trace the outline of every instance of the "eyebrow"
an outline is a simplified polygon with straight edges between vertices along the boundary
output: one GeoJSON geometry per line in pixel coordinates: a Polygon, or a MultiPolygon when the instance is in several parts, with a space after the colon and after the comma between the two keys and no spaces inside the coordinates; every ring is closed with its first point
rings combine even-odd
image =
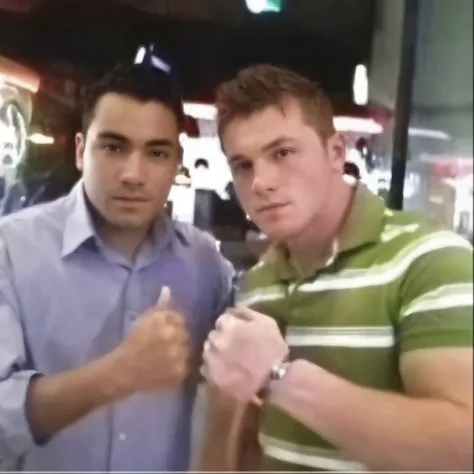
{"type": "Polygon", "coordinates": [[[169,139],[154,139],[146,142],[145,141],[145,146],[153,147],[152,146],[160,147],[175,148],[178,144],[169,139]]]}
{"type": "Polygon", "coordinates": [[[233,155],[228,158],[228,164],[231,165],[237,162],[246,160],[247,158],[243,155],[233,155]]]}
{"type": "MultiPolygon", "coordinates": [[[[121,134],[116,132],[105,131],[98,134],[98,139],[107,139],[117,141],[123,143],[130,143],[131,140],[125,136],[121,134]]],[[[145,142],[145,146],[150,147],[159,147],[174,148],[178,145],[173,141],[169,139],[161,138],[163,139],[153,139],[145,142]]]]}
{"type": "MultiPolygon", "coordinates": [[[[281,136],[268,143],[261,147],[261,152],[266,152],[290,142],[296,141],[290,137],[285,136],[281,136]]],[[[249,159],[243,155],[234,155],[228,158],[229,164],[239,161],[249,159]]]]}
{"type": "Polygon", "coordinates": [[[130,141],[128,138],[121,134],[115,132],[103,131],[105,132],[100,132],[97,137],[97,138],[102,139],[108,139],[117,141],[125,143],[130,141]]]}
{"type": "Polygon", "coordinates": [[[290,137],[284,136],[280,136],[262,147],[261,148],[261,152],[265,152],[278,147],[285,144],[286,143],[290,142],[294,142],[295,140],[290,137]]]}

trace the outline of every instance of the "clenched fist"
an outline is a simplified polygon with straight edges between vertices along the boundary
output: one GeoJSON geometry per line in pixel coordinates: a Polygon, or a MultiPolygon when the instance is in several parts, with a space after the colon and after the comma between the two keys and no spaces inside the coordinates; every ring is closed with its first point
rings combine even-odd
{"type": "Polygon", "coordinates": [[[265,315],[246,308],[231,309],[221,316],[216,323],[216,329],[211,332],[205,344],[203,357],[204,363],[202,370],[203,376],[213,385],[233,398],[246,402],[251,401],[264,386],[268,380],[273,366],[283,361],[289,352],[288,348],[275,321],[271,318],[265,315]]]}
{"type": "Polygon", "coordinates": [[[169,287],[163,287],[160,297],[156,306],[150,309],[136,321],[132,330],[124,342],[117,348],[123,365],[122,369],[126,385],[131,393],[149,391],[157,389],[177,387],[187,376],[190,351],[189,336],[182,316],[171,310],[171,293],[169,287]]]}

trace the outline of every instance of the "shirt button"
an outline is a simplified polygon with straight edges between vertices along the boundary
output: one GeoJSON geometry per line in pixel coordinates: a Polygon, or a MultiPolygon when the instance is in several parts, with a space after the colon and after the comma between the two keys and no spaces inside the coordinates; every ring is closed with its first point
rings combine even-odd
{"type": "Polygon", "coordinates": [[[127,318],[132,321],[135,321],[136,320],[138,316],[137,313],[130,311],[127,314],[127,318]]]}
{"type": "Polygon", "coordinates": [[[127,435],[124,433],[120,433],[119,436],[119,440],[123,442],[124,441],[127,439],[127,435]]]}

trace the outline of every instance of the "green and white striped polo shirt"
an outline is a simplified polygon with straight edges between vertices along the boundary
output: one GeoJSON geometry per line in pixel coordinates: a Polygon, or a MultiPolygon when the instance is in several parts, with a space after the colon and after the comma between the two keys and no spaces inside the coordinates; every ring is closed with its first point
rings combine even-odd
{"type": "MultiPolygon", "coordinates": [[[[403,391],[398,369],[400,353],[416,349],[446,347],[471,347],[473,342],[473,261],[471,244],[452,232],[443,230],[413,214],[388,210],[381,199],[359,184],[338,247],[338,253],[326,267],[307,278],[300,278],[282,254],[271,251],[249,272],[243,283],[239,303],[275,318],[282,327],[293,358],[304,358],[346,379],[363,386],[395,392],[403,391]]],[[[365,470],[363,466],[346,459],[332,446],[322,438],[274,407],[267,407],[259,439],[266,457],[264,470],[327,470],[344,471],[365,470]]]]}

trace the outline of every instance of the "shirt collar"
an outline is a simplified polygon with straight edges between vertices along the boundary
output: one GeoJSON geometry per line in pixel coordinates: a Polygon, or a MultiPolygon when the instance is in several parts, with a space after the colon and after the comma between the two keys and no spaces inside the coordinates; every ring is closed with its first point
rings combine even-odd
{"type": "Polygon", "coordinates": [[[363,184],[359,183],[356,188],[351,207],[340,236],[338,249],[339,253],[344,253],[371,244],[378,242],[384,225],[384,219],[386,207],[383,199],[373,193],[363,184]]]}
{"type": "MultiPolygon", "coordinates": [[[[97,233],[87,204],[82,178],[73,188],[68,197],[68,213],[66,220],[63,234],[62,251],[62,257],[66,257],[74,252],[81,246],[87,242],[93,240],[99,244],[100,239],[97,233]]],[[[185,245],[189,245],[188,236],[168,218],[157,220],[154,225],[153,234],[153,243],[154,251],[157,252],[169,244],[176,245],[178,241],[185,245]]]]}
{"type": "Polygon", "coordinates": [[[94,226],[86,203],[83,184],[81,179],[73,188],[68,196],[69,206],[63,234],[62,257],[65,257],[72,253],[87,241],[96,237],[94,226]]]}
{"type": "MultiPolygon", "coordinates": [[[[360,183],[356,183],[353,199],[339,238],[333,242],[332,253],[325,265],[326,268],[333,264],[337,258],[341,255],[378,241],[383,227],[384,214],[386,207],[384,201],[379,197],[374,194],[364,185],[360,183]]],[[[263,258],[268,263],[275,265],[275,269],[279,280],[287,280],[299,277],[298,273],[291,264],[288,253],[285,249],[277,246],[271,246],[263,258]]]]}

